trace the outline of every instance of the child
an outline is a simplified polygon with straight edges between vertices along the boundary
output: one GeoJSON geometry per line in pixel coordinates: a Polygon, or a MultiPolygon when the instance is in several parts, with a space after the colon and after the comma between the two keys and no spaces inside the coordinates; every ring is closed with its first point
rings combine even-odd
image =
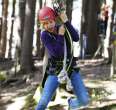
{"type": "Polygon", "coordinates": [[[69,22],[67,17],[65,13],[63,11],[59,16],[63,23],[60,26],[56,24],[56,14],[54,10],[52,8],[48,7],[43,7],[39,12],[39,21],[44,29],[41,34],[41,39],[44,45],[48,52],[49,57],[48,60],[48,65],[46,71],[46,75],[45,73],[46,78],[44,78],[45,83],[43,83],[43,88],[42,95],[37,106],[35,110],[44,110],[46,109],[48,104],[51,100],[51,99],[60,83],[58,76],[63,68],[64,54],[64,48],[65,48],[64,44],[64,40],[66,39],[67,51],[67,57],[66,64],[68,65],[69,69],[68,71],[67,69],[67,76],[70,78],[72,86],[73,86],[73,90],[75,94],[78,98],[75,99],[71,98],[68,101],[70,110],[77,110],[78,107],[82,105],[87,105],[89,101],[89,97],[85,87],[83,83],[78,69],[74,67],[76,66],[76,64],[73,58],[71,64],[69,64],[71,59],[71,51],[70,39],[69,41],[66,37],[66,28],[68,31],[73,41],[77,41],[79,40],[79,36],[78,34],[73,27],[69,22]]]}

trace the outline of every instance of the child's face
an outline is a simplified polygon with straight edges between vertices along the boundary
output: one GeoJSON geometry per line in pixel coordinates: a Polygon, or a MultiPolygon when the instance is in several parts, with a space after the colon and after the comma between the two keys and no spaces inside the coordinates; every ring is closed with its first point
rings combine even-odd
{"type": "Polygon", "coordinates": [[[53,20],[44,20],[46,21],[42,21],[41,23],[44,29],[50,32],[53,32],[54,30],[55,25],[55,21],[53,20]]]}

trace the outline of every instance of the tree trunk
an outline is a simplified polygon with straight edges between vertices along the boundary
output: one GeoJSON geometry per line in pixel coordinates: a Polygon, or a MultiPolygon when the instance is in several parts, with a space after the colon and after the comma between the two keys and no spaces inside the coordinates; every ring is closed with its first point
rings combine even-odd
{"type": "Polygon", "coordinates": [[[25,10],[26,0],[19,0],[19,20],[20,24],[19,22],[19,28],[18,29],[19,35],[21,39],[21,44],[22,42],[24,29],[25,19],[25,10]]]}
{"type": "Polygon", "coordinates": [[[0,14],[0,42],[1,40],[1,36],[2,24],[2,1],[0,1],[0,11],[1,9],[0,14]]]}
{"type": "Polygon", "coordinates": [[[92,55],[92,57],[97,49],[98,45],[98,41],[97,28],[97,0],[88,0],[90,1],[88,5],[88,20],[87,24],[88,22],[87,27],[87,38],[88,36],[87,43],[87,53],[88,55],[92,55]]]}
{"type": "MultiPolygon", "coordinates": [[[[43,55],[42,52],[43,50],[44,52],[43,47],[42,43],[41,45],[40,35],[40,31],[41,31],[39,26],[38,25],[39,23],[37,19],[37,24],[38,22],[37,26],[38,30],[37,28],[37,40],[36,38],[37,42],[36,44],[37,48],[37,57],[38,55],[39,59],[42,59],[43,55]],[[42,50],[42,51],[41,51],[41,50],[42,50]]],[[[39,9],[38,10],[42,8],[42,3],[43,5],[42,0],[40,0],[39,3],[39,9]]],[[[37,18],[38,20],[38,17],[37,18]]]]}
{"type": "Polygon", "coordinates": [[[31,71],[33,68],[32,53],[32,47],[33,39],[34,27],[35,9],[36,0],[32,1],[33,0],[27,0],[26,3],[26,11],[25,22],[24,29],[23,38],[22,45],[21,60],[21,69],[27,72],[31,71]]]}
{"type": "Polygon", "coordinates": [[[26,0],[19,0],[19,2],[18,7],[19,5],[18,19],[19,22],[18,23],[17,31],[18,35],[18,38],[21,40],[18,42],[21,42],[17,44],[16,49],[17,49],[16,52],[18,53],[15,53],[19,56],[15,56],[20,58],[18,58],[19,60],[19,64],[21,61],[21,54],[22,50],[21,49],[23,37],[24,30],[25,18],[25,10],[26,4],[26,0]]]}
{"type": "Polygon", "coordinates": [[[6,36],[7,30],[7,18],[8,10],[7,12],[8,8],[8,0],[4,0],[3,3],[3,14],[2,27],[1,35],[0,46],[0,57],[4,58],[5,56],[6,46],[7,34],[6,36]]]}
{"type": "Polygon", "coordinates": [[[0,15],[0,40],[1,42],[1,37],[2,25],[2,17],[0,15]]]}
{"type": "Polygon", "coordinates": [[[106,3],[110,7],[108,11],[107,31],[106,31],[106,37],[104,41],[104,58],[111,59],[111,54],[110,54],[111,49],[109,48],[109,44],[110,44],[111,28],[112,28],[112,0],[110,1],[109,0],[106,0],[106,3]],[[109,2],[108,4],[107,2],[109,2]],[[109,3],[111,3],[109,4],[109,3]]]}
{"type": "Polygon", "coordinates": [[[66,0],[66,13],[69,20],[70,22],[72,18],[72,12],[73,0],[66,0]]]}
{"type": "Polygon", "coordinates": [[[84,44],[83,39],[83,35],[86,35],[87,34],[86,30],[87,32],[87,23],[86,25],[87,21],[87,14],[88,10],[86,9],[88,9],[88,5],[86,5],[88,1],[86,0],[82,0],[82,10],[81,23],[80,37],[80,48],[81,58],[84,58],[86,54],[86,49],[85,51],[84,49],[85,53],[83,56],[83,51],[84,47],[83,49],[83,42],[84,44]],[[85,12],[85,10],[86,10],[86,11],[85,12]]]}
{"type": "Polygon", "coordinates": [[[14,24],[13,34],[13,38],[12,41],[13,39],[12,53],[12,59],[18,59],[15,57],[18,57],[19,61],[21,60],[20,56],[21,58],[21,47],[23,35],[24,28],[25,16],[25,10],[26,0],[18,0],[20,1],[16,1],[16,5],[15,14],[16,18],[14,24]],[[14,53],[13,51],[14,49],[14,53]]]}
{"type": "MultiPolygon", "coordinates": [[[[111,43],[110,41],[110,45],[112,45],[112,49],[111,47],[112,51],[112,59],[111,68],[110,77],[114,77],[112,76],[116,75],[116,7],[115,3],[116,5],[116,0],[113,0],[113,12],[112,17],[111,30],[112,30],[110,38],[115,37],[115,38],[111,43]]],[[[111,39],[110,40],[111,42],[111,39]]]]}
{"type": "Polygon", "coordinates": [[[97,50],[98,44],[98,39],[97,24],[97,14],[99,5],[99,1],[95,0],[83,0],[82,11],[81,31],[80,38],[81,48],[81,52],[82,54],[83,42],[83,35],[86,35],[87,39],[86,37],[87,42],[86,40],[87,43],[86,46],[86,50],[85,50],[87,55],[93,56],[96,50],[97,50]]]}
{"type": "Polygon", "coordinates": [[[12,18],[11,27],[11,31],[10,35],[9,44],[8,57],[11,58],[11,54],[12,44],[13,33],[14,23],[15,12],[15,8],[16,0],[13,0],[13,5],[12,3],[13,8],[11,18],[12,18]]]}

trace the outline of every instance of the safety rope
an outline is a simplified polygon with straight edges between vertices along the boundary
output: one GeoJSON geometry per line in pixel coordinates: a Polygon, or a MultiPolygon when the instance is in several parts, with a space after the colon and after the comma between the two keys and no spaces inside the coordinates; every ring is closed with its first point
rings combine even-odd
{"type": "Polygon", "coordinates": [[[72,38],[69,31],[68,30],[66,26],[65,27],[67,33],[65,37],[64,38],[64,57],[63,64],[63,68],[60,72],[58,76],[58,81],[62,84],[66,83],[66,87],[67,91],[71,91],[73,88],[71,82],[70,78],[69,80],[68,72],[72,63],[73,55],[73,43],[72,38]],[[67,46],[67,42],[70,43],[70,48],[71,58],[70,59],[68,57],[67,48],[68,50],[67,46]],[[69,64],[67,64],[67,62],[68,58],[69,60],[69,64]],[[66,39],[67,37],[67,41],[66,39]]]}

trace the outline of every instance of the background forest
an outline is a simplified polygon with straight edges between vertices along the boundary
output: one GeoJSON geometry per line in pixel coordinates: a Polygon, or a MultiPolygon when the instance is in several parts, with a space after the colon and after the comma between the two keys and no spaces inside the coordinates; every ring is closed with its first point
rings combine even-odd
{"type": "MultiPolygon", "coordinates": [[[[52,0],[0,0],[0,110],[34,110],[35,103],[37,102],[32,98],[34,94],[36,89],[40,83],[42,79],[42,75],[43,59],[45,56],[45,51],[40,39],[40,35],[41,29],[37,20],[37,15],[38,11],[44,6],[48,6],[53,7],[52,0]],[[9,105],[16,102],[15,98],[22,97],[17,101],[22,102],[21,106],[18,102],[18,106],[14,108],[8,108],[9,105]]],[[[75,28],[75,29],[79,31],[79,35],[80,39],[78,43],[74,42],[74,56],[78,58],[77,63],[82,69],[82,70],[86,85],[88,89],[92,99],[90,106],[86,109],[87,108],[79,108],[85,110],[116,110],[116,94],[114,85],[116,85],[116,24],[116,0],[62,0],[66,6],[66,12],[69,19],[72,24],[75,28]],[[108,96],[113,94],[113,99],[105,98],[108,96]],[[107,90],[103,88],[108,88],[107,90]]],[[[63,110],[66,108],[60,104],[52,103],[49,108],[51,110],[63,110]]],[[[72,94],[60,89],[58,93],[61,95],[61,99],[66,97],[72,94]],[[63,91],[63,94],[60,94],[60,91],[63,91]],[[66,96],[63,95],[66,94],[66,96]]],[[[67,102],[65,99],[63,103],[67,102]]],[[[61,0],[57,0],[58,2],[61,0]]]]}

